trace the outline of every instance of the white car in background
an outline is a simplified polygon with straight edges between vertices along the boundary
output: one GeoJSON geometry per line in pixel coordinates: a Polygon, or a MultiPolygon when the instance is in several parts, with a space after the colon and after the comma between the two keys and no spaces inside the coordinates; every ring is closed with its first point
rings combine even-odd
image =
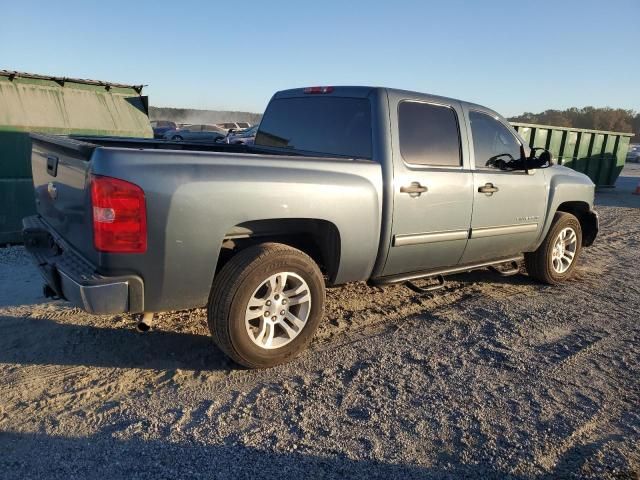
{"type": "Polygon", "coordinates": [[[164,134],[163,138],[167,140],[178,141],[193,141],[214,142],[223,140],[228,132],[214,125],[200,124],[193,124],[191,125],[183,125],[176,129],[170,130],[164,134]]]}
{"type": "Polygon", "coordinates": [[[251,127],[250,123],[246,122],[224,122],[215,124],[218,127],[229,132],[229,131],[244,130],[251,127]]]}

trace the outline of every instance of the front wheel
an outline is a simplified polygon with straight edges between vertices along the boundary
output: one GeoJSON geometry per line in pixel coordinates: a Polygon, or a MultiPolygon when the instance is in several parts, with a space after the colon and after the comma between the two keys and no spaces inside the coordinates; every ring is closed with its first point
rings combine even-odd
{"type": "Polygon", "coordinates": [[[251,368],[266,368],[291,360],[308,345],[323,316],[325,297],[324,279],[316,263],[300,250],[281,244],[267,243],[247,248],[231,258],[215,278],[208,307],[208,325],[215,342],[230,357],[239,364],[251,368]]]}
{"type": "Polygon", "coordinates": [[[551,284],[558,284],[570,278],[575,268],[581,250],[582,240],[581,226],[578,220],[574,215],[564,212],[556,212],[551,227],[544,241],[536,251],[525,254],[525,266],[529,275],[544,283],[551,284]]]}

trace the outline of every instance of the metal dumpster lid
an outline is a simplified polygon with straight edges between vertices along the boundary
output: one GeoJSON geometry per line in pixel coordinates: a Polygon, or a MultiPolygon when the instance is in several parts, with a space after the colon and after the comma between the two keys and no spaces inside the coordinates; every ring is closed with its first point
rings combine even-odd
{"type": "Polygon", "coordinates": [[[4,70],[0,70],[0,76],[8,77],[10,81],[16,78],[26,78],[48,80],[54,81],[62,86],[67,82],[81,84],[103,86],[108,89],[112,87],[121,88],[130,88],[134,90],[139,94],[146,85],[133,85],[89,79],[80,79],[69,77],[62,77],[56,76],[35,74],[23,72],[4,70]]]}
{"type": "Polygon", "coordinates": [[[573,127],[563,127],[550,125],[540,124],[535,124],[519,122],[508,122],[512,125],[527,128],[533,128],[538,129],[542,128],[550,130],[554,130],[578,132],[614,135],[632,137],[636,134],[627,132],[606,131],[604,130],[588,129],[573,127]]]}

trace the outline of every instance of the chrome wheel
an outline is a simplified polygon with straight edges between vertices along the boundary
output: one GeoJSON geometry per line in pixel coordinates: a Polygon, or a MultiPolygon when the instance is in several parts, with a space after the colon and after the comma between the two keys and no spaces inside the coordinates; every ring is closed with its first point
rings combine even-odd
{"type": "Polygon", "coordinates": [[[270,276],[255,290],[248,303],[245,315],[245,325],[249,337],[255,345],[265,349],[273,349],[283,347],[297,337],[305,327],[311,308],[311,296],[309,287],[304,279],[296,273],[290,272],[281,272],[270,276]]]}
{"type": "Polygon", "coordinates": [[[560,231],[554,242],[551,261],[554,271],[561,274],[566,272],[572,264],[576,254],[577,246],[577,236],[575,231],[570,226],[560,231]]]}

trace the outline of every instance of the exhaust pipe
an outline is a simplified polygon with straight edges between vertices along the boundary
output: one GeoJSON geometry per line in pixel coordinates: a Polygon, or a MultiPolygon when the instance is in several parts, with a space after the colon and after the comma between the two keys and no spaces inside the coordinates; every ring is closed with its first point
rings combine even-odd
{"type": "Polygon", "coordinates": [[[141,333],[148,332],[151,328],[153,324],[153,320],[154,314],[150,312],[145,312],[147,313],[143,313],[142,318],[136,325],[136,330],[141,333]]]}

